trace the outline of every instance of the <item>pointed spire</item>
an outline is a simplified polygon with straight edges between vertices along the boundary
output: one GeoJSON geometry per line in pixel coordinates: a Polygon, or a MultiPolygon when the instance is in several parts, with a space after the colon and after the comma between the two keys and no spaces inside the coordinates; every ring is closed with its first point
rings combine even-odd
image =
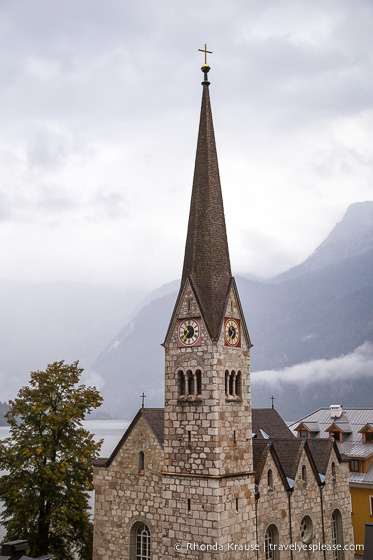
{"type": "Polygon", "coordinates": [[[182,286],[188,277],[195,291],[208,329],[213,339],[218,336],[228,290],[231,278],[231,270],[219,173],[209,93],[209,83],[206,76],[211,67],[205,64],[201,67],[206,79],[202,82],[203,88],[202,103],[194,175],[189,221],[182,279],[182,286]]]}

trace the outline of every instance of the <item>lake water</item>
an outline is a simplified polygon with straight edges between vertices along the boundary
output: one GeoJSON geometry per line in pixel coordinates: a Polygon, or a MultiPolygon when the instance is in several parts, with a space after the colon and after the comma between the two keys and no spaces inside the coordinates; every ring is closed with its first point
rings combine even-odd
{"type": "MultiPolygon", "coordinates": [[[[100,453],[100,457],[109,457],[111,453],[115,448],[125,431],[129,425],[129,422],[124,420],[88,420],[83,422],[83,426],[93,434],[96,441],[103,439],[103,444],[100,453]]],[[[4,439],[9,436],[9,428],[0,426],[0,439],[4,439]]],[[[0,523],[0,542],[3,542],[4,530],[0,523]]],[[[91,508],[93,505],[93,492],[90,501],[91,508]]]]}

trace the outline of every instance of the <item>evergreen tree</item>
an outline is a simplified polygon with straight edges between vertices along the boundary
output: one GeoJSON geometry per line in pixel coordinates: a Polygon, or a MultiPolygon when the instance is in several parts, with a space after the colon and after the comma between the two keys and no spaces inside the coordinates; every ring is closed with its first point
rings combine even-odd
{"type": "Polygon", "coordinates": [[[78,367],[78,362],[69,365],[62,361],[48,365],[45,372],[32,372],[29,385],[20,389],[17,398],[9,403],[10,409],[6,416],[10,427],[11,436],[0,442],[0,470],[7,471],[0,479],[0,499],[5,506],[1,515],[6,531],[6,540],[27,539],[30,544],[30,556],[38,556],[49,553],[54,560],[65,560],[75,556],[81,560],[92,559],[92,523],[88,510],[89,491],[93,489],[92,460],[97,457],[102,442],[95,443],[91,434],[82,427],[82,421],[91,410],[100,406],[102,400],[96,388],[77,385],[83,370],[78,367]]]}

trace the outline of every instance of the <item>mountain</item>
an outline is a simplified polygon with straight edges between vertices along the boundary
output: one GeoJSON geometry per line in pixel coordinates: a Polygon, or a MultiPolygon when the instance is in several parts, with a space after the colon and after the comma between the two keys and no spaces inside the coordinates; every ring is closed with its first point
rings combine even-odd
{"type": "Polygon", "coordinates": [[[133,307],[133,300],[141,297],[141,293],[128,292],[104,285],[91,285],[83,283],[52,283],[34,284],[18,283],[2,280],[0,284],[0,305],[1,309],[0,332],[0,401],[14,398],[20,387],[28,382],[30,370],[44,370],[48,363],[61,360],[68,362],[79,360],[81,366],[87,368],[97,355],[98,351],[112,339],[124,323],[129,320],[133,307]]]}
{"type": "MultiPolygon", "coordinates": [[[[317,360],[332,360],[342,355],[348,356],[367,341],[373,341],[373,202],[364,202],[351,205],[341,222],[337,224],[328,237],[305,262],[267,282],[240,277],[236,279],[251,338],[254,344],[252,351],[251,368],[253,372],[253,407],[268,406],[272,388],[270,384],[257,383],[255,373],[264,370],[275,370],[317,360]]],[[[119,416],[130,417],[139,409],[141,392],[145,391],[147,406],[163,406],[164,351],[161,347],[176,299],[178,283],[170,283],[147,302],[130,323],[125,326],[108,346],[97,358],[91,367],[103,380],[104,408],[119,416]]],[[[349,399],[343,405],[366,406],[371,394],[363,383],[356,381],[335,384],[334,379],[325,379],[324,387],[320,387],[320,379],[314,387],[307,379],[307,391],[304,391],[305,381],[300,379],[287,385],[285,390],[279,391],[276,404],[284,409],[288,419],[299,416],[299,411],[309,411],[310,405],[330,406],[330,399],[349,399]]]]}
{"type": "Polygon", "coordinates": [[[316,249],[313,254],[302,263],[279,275],[273,280],[280,281],[291,279],[306,273],[319,270],[329,265],[338,263],[347,258],[366,254],[373,249],[373,201],[365,201],[367,202],[356,203],[349,206],[341,222],[337,223],[333,230],[325,240],[316,249]]]}

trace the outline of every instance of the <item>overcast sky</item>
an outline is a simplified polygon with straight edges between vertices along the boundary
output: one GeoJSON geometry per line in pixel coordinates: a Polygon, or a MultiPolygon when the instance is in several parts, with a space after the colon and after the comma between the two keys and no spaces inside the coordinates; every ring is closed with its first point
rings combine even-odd
{"type": "Polygon", "coordinates": [[[207,43],[210,54],[210,89],[233,272],[271,276],[306,259],[340,219],[350,203],[372,199],[373,164],[373,2],[365,0],[184,0],[144,0],[140,2],[117,0],[16,0],[0,2],[0,242],[1,278],[32,281],[51,280],[101,282],[150,289],[181,275],[200,109],[203,55],[197,51],[207,43]]]}

